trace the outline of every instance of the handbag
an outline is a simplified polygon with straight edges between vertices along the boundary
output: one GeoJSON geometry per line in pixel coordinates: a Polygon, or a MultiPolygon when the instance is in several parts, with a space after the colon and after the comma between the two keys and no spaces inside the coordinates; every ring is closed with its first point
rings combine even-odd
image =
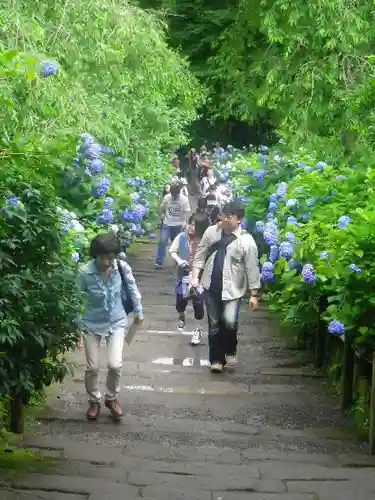
{"type": "Polygon", "coordinates": [[[121,263],[119,260],[116,260],[121,279],[122,284],[121,293],[121,298],[124,309],[127,315],[131,314],[134,310],[134,307],[132,299],[130,294],[129,289],[121,263]]]}

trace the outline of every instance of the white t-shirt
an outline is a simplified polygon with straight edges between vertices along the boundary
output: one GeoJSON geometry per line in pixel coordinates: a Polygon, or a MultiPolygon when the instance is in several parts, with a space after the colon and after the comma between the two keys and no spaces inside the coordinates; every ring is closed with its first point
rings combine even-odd
{"type": "Polygon", "coordinates": [[[212,177],[204,177],[201,182],[201,189],[203,194],[206,194],[208,191],[210,186],[212,186],[216,183],[216,179],[213,175],[212,177]]]}
{"type": "Polygon", "coordinates": [[[161,208],[165,215],[163,220],[163,224],[174,227],[179,226],[186,222],[187,217],[190,211],[190,206],[188,198],[181,193],[174,201],[171,194],[167,194],[162,201],[161,208]]]}

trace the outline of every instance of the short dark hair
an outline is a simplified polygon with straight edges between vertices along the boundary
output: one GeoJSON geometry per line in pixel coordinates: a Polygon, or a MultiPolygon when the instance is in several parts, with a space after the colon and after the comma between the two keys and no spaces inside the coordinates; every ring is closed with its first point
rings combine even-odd
{"type": "Polygon", "coordinates": [[[244,206],[241,202],[237,200],[233,200],[225,204],[222,209],[222,214],[225,215],[236,215],[238,219],[242,220],[244,218],[245,212],[244,206]]]}
{"type": "Polygon", "coordinates": [[[170,193],[173,199],[175,200],[180,195],[181,189],[180,185],[175,183],[171,185],[170,193]]]}
{"type": "Polygon", "coordinates": [[[207,209],[207,199],[205,197],[201,197],[198,199],[197,206],[197,210],[204,211],[207,209]]]}
{"type": "Polygon", "coordinates": [[[97,236],[91,241],[90,248],[90,255],[93,259],[101,255],[115,254],[116,255],[121,252],[121,246],[120,241],[117,235],[113,232],[108,232],[97,236]]]}

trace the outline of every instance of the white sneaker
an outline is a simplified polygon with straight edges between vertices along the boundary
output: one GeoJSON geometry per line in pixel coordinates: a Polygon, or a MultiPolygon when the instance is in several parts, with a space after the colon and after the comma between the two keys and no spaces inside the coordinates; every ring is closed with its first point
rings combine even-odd
{"type": "Polygon", "coordinates": [[[194,330],[191,340],[191,345],[199,345],[202,339],[202,334],[201,330],[197,328],[197,329],[194,330]]]}
{"type": "Polygon", "coordinates": [[[178,322],[177,329],[182,332],[183,332],[183,331],[185,327],[185,321],[181,319],[178,322]]]}
{"type": "Polygon", "coordinates": [[[215,363],[211,364],[211,372],[216,373],[221,373],[223,370],[223,365],[220,363],[215,363]]]}
{"type": "Polygon", "coordinates": [[[235,355],[226,355],[226,365],[231,368],[232,368],[236,367],[238,363],[237,356],[235,355]]]}

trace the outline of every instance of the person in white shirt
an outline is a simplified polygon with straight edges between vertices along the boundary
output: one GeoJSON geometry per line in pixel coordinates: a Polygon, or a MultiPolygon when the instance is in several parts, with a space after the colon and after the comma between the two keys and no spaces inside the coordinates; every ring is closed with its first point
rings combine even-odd
{"type": "Polygon", "coordinates": [[[161,223],[160,236],[155,265],[155,269],[162,269],[164,263],[167,246],[169,240],[173,241],[178,234],[184,229],[191,210],[190,208],[189,199],[181,193],[180,184],[172,184],[170,193],[165,196],[161,204],[161,223]]]}
{"type": "Polygon", "coordinates": [[[216,184],[216,178],[213,171],[212,167],[208,167],[206,172],[207,172],[206,176],[202,178],[200,185],[201,187],[201,193],[206,196],[208,192],[210,187],[216,184]]]}
{"type": "Polygon", "coordinates": [[[188,186],[188,182],[187,182],[186,178],[181,178],[179,182],[180,183],[181,193],[183,195],[187,197],[189,196],[188,186]]]}

